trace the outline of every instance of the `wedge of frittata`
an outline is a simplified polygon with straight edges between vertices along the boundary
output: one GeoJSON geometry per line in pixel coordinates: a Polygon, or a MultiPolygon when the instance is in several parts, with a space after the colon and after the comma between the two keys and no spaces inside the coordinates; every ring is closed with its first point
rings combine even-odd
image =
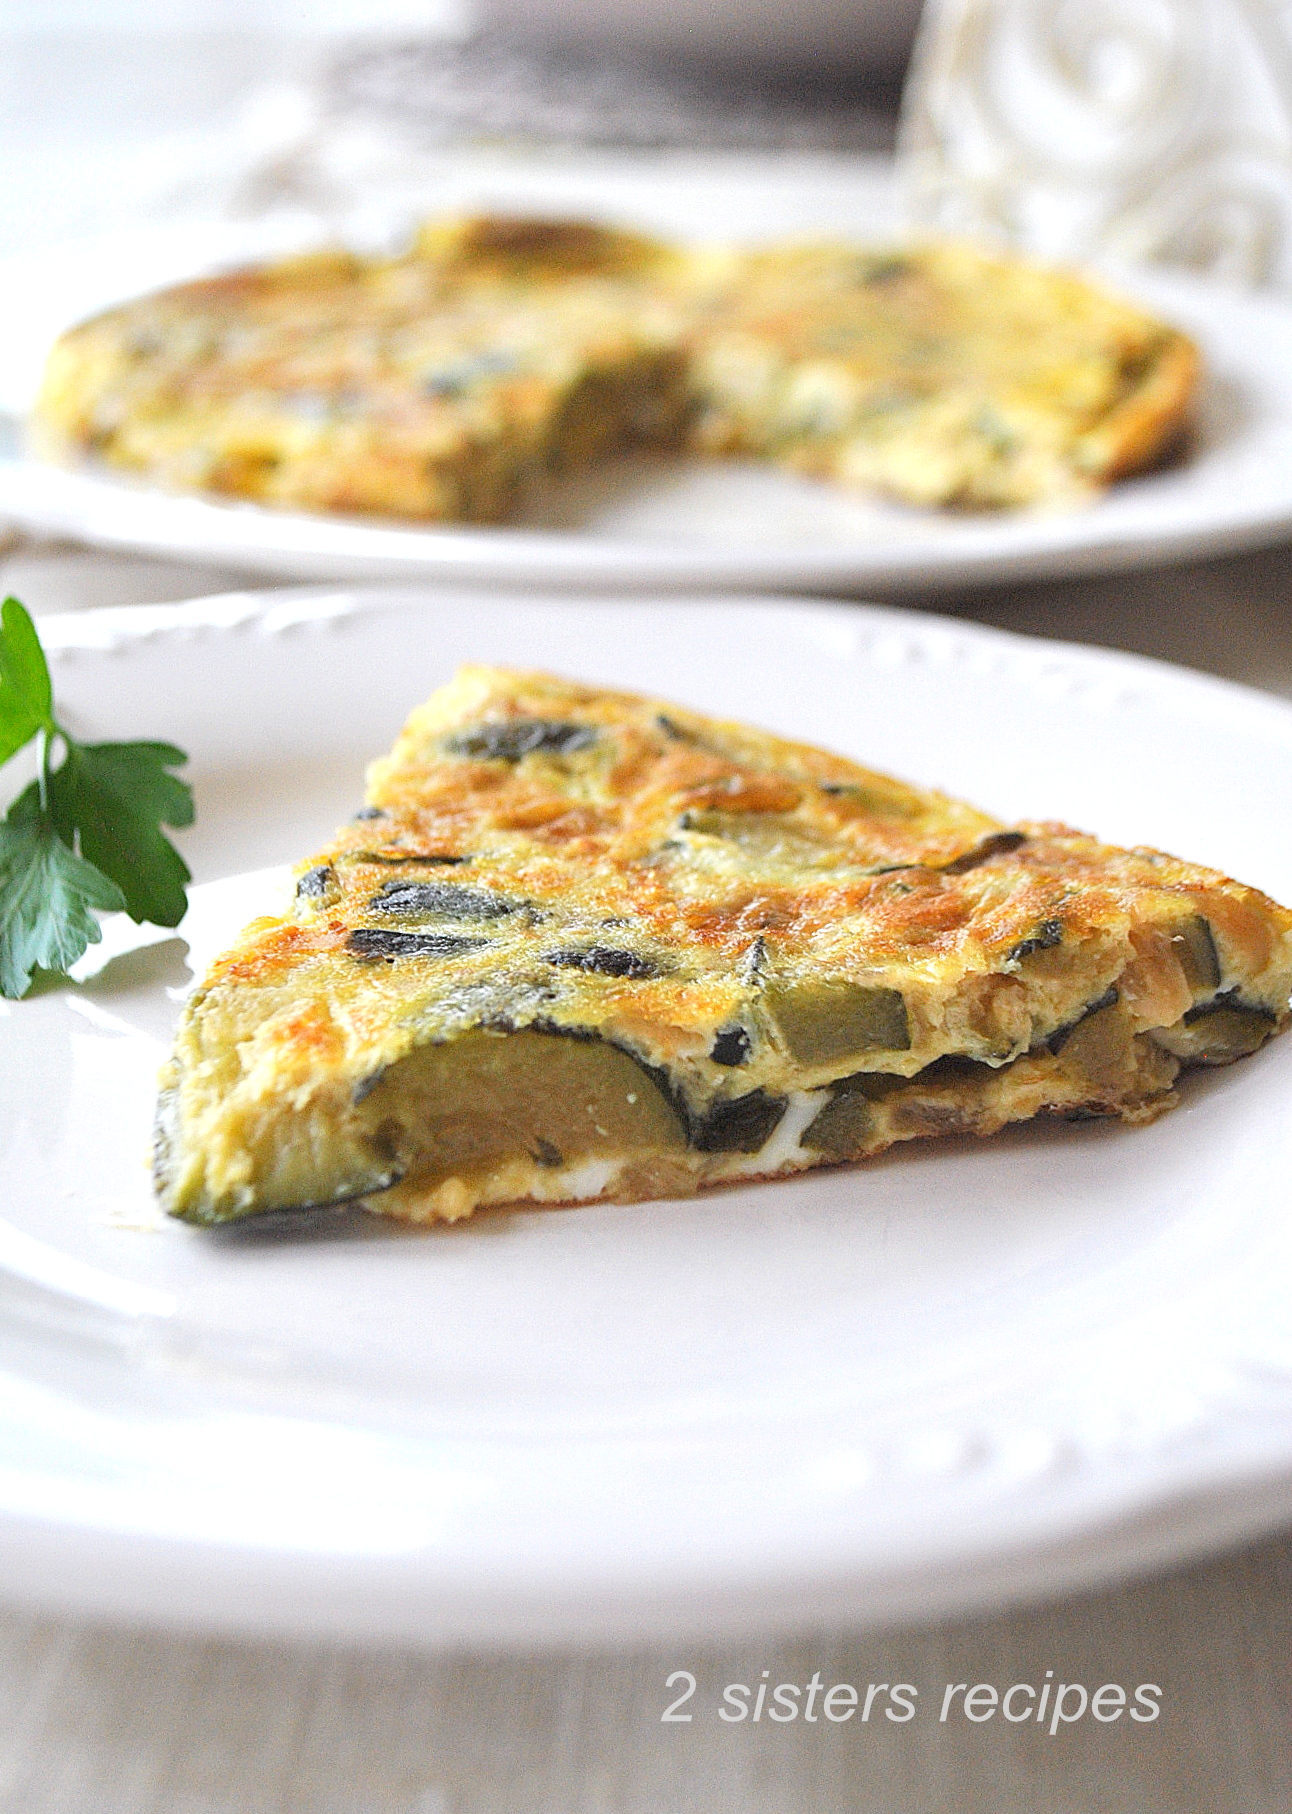
{"type": "Polygon", "coordinates": [[[1292,913],[1251,888],[1152,849],[1118,850],[1059,824],[1012,824],[822,751],[657,701],[529,673],[470,667],[411,716],[391,755],[373,765],[365,809],[299,872],[291,911],[252,923],[188,1000],[163,1083],[156,1148],[156,1186],[172,1214],[205,1225],[348,1200],[412,1221],[462,1218],[484,1203],[646,1199],[857,1159],[921,1135],[986,1134],[1038,1115],[1147,1121],[1172,1105],[1182,1068],[1226,1063],[1253,1051],[1287,1023],[1292,980],[1292,913]]]}

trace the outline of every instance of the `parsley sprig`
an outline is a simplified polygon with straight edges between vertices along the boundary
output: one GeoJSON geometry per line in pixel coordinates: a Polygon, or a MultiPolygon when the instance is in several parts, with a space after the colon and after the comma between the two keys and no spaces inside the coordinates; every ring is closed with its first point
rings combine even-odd
{"type": "Polygon", "coordinates": [[[50,674],[35,626],[24,607],[12,596],[0,608],[0,767],[34,739],[38,776],[15,798],[0,825],[0,995],[16,999],[27,992],[35,970],[65,972],[101,934],[95,912],[125,911],[136,921],[174,927],[184,915],[189,870],[160,827],[186,827],[194,818],[192,789],[169,771],[188,761],[184,751],[163,742],[80,743],[55,717],[50,674]]]}

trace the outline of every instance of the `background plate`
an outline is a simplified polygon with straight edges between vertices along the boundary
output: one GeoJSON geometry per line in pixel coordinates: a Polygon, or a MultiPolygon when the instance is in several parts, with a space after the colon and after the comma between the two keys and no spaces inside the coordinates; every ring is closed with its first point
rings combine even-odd
{"type": "Polygon", "coordinates": [[[363,760],[388,743],[407,709],[467,658],[547,666],[743,717],[977,799],[1004,816],[1061,816],[1125,842],[1157,841],[1292,897],[1292,849],[1268,830],[1292,818],[1292,707],[1159,665],[879,609],[768,602],[542,601],[446,594],[299,592],[43,620],[61,702],[83,733],[169,736],[192,751],[200,819],[186,846],[201,882],[182,935],[117,936],[97,953],[98,975],[4,1007],[0,1161],[0,1569],[11,1594],[115,1616],[435,1642],[526,1642],[917,1617],[1160,1561],[1292,1513],[1291,1040],[1186,1087],[1184,1106],[1152,1127],[1033,1127],[985,1142],[922,1143],[858,1168],[671,1203],[493,1214],[457,1228],[415,1232],[355,1214],[321,1218],[289,1238],[251,1229],[212,1235],[157,1220],[144,1167],[155,1076],[190,968],[277,885],[264,868],[303,854],[358,802],[363,760]]]}
{"type": "MultiPolygon", "coordinates": [[[[22,425],[51,336],[75,319],[149,287],[300,245],[318,234],[318,224],[298,221],[193,225],[8,259],[0,268],[0,513],[33,531],[293,579],[489,581],[551,587],[680,587],[935,590],[1000,580],[1124,569],[1266,544],[1292,534],[1292,304],[1174,275],[1114,273],[1111,280],[1196,336],[1208,360],[1196,438],[1188,459],[1171,469],[1124,482],[1090,507],[1069,512],[962,515],[911,510],[753,464],[636,461],[560,490],[525,522],[506,528],[426,527],[302,514],[165,493],[89,466],[71,472],[23,456],[22,425]]],[[[425,212],[477,206],[581,213],[684,236],[759,239],[817,232],[881,238],[894,232],[897,216],[888,167],[878,160],[782,156],[634,158],[607,153],[554,163],[452,159],[420,203],[425,212]]]]}

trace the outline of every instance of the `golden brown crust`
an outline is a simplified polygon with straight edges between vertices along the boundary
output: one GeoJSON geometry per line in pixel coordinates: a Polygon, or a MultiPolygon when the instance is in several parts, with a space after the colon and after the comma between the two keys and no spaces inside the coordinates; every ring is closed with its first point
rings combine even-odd
{"type": "Polygon", "coordinates": [[[1166,335],[1140,380],[1083,443],[1082,457],[1091,459],[1093,468],[1102,479],[1113,480],[1147,469],[1167,454],[1185,430],[1201,373],[1201,357],[1196,346],[1179,333],[1166,335]]]}

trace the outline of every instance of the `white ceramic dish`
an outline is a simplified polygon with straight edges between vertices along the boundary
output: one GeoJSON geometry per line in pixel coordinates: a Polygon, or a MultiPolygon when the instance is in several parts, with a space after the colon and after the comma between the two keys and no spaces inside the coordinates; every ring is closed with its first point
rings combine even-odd
{"type": "Polygon", "coordinates": [[[545,665],[740,715],[976,798],[1008,817],[1058,815],[1126,842],[1154,840],[1292,897],[1292,846],[1269,831],[1292,820],[1292,707],[1164,666],[869,607],[294,592],[43,620],[61,700],[85,732],[172,737],[191,750],[200,812],[188,849],[200,882],[183,934],[120,938],[96,978],[5,1007],[0,1026],[0,1581],[7,1596],[136,1619],[450,1643],[537,1642],[920,1617],[1156,1564],[1292,1514],[1292,1226],[1287,1215],[1292,1039],[1188,1086],[1183,1107],[1153,1126],[1031,1128],[984,1143],[929,1143],[863,1167],[671,1203],[495,1214],[455,1229],[416,1233],[355,1214],[312,1224],[295,1238],[158,1225],[145,1168],[154,1078],[189,970],[274,891],[276,873],[354,808],[364,759],[387,744],[407,708],[467,658],[545,665]]]}
{"type": "MultiPolygon", "coordinates": [[[[6,261],[0,278],[0,515],[43,533],[292,579],[481,581],[553,588],[590,587],[933,591],[995,581],[1124,569],[1266,544],[1292,535],[1292,302],[1246,296],[1186,276],[1139,273],[1114,280],[1197,337],[1209,363],[1195,445],[1181,465],[1119,484],[1093,505],[1076,511],[975,516],[913,511],[759,466],[733,463],[635,463],[566,488],[525,523],[503,528],[424,527],[278,511],[166,493],[89,466],[72,472],[23,456],[21,422],[51,336],[77,317],[140,290],[302,241],[300,222],[285,240],[281,226],[192,228],[6,261]]],[[[582,212],[685,235],[764,238],[824,231],[879,238],[894,231],[895,211],[887,174],[879,162],[836,158],[614,159],[608,155],[567,166],[499,167],[449,163],[422,210],[478,205],[582,212]]]]}

